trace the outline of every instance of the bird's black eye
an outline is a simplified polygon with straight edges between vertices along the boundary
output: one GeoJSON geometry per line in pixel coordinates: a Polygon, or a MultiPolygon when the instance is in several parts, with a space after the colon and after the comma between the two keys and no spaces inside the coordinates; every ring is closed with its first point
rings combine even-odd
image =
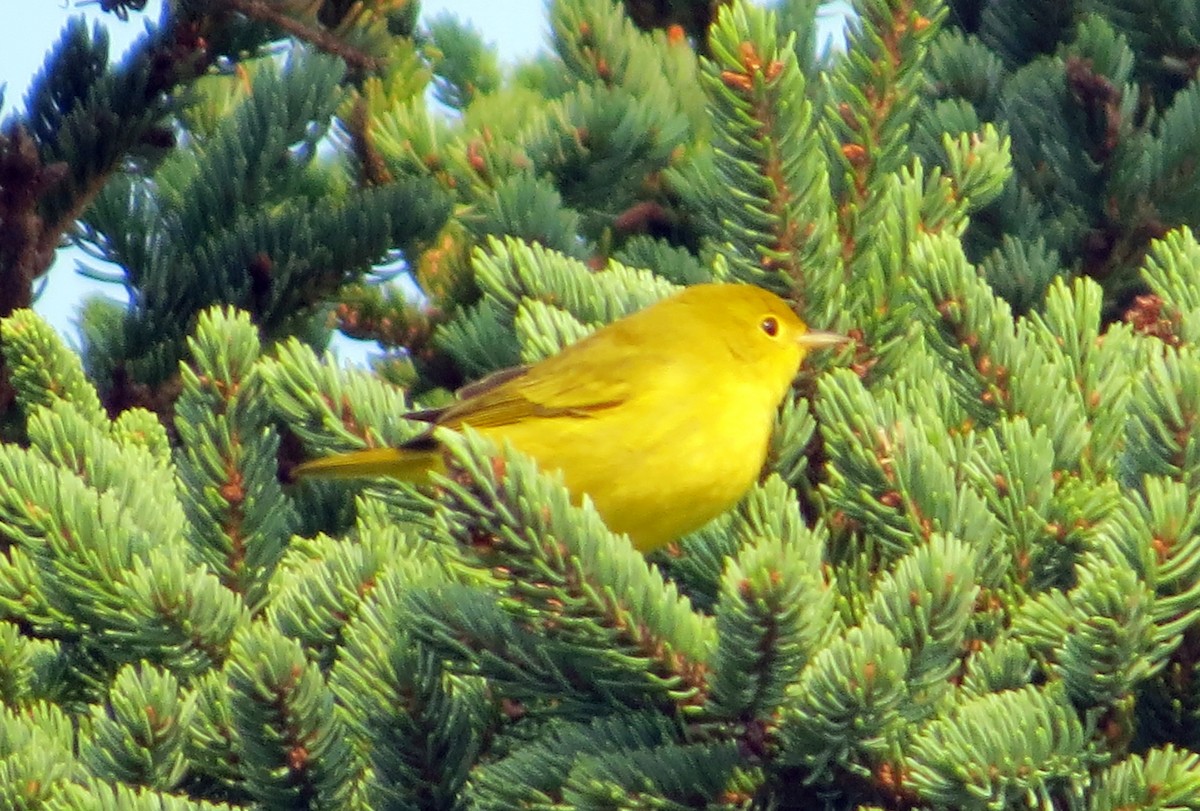
{"type": "Polygon", "coordinates": [[[778,321],[774,316],[768,316],[764,317],[760,325],[763,332],[769,336],[773,337],[777,335],[779,326],[778,321]]]}

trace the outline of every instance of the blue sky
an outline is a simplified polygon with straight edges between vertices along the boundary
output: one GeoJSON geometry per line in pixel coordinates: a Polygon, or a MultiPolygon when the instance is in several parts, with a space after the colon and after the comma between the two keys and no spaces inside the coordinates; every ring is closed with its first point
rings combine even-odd
{"type": "MultiPolygon", "coordinates": [[[[120,55],[142,31],[147,20],[158,20],[161,0],[150,0],[144,13],[131,13],[126,22],[100,11],[98,2],[79,3],[74,0],[42,1],[24,4],[19,23],[0,25],[0,83],[4,83],[4,106],[0,111],[0,119],[7,118],[11,111],[23,107],[24,97],[35,72],[40,68],[47,52],[57,40],[63,27],[71,17],[82,15],[107,27],[114,56],[120,55]]],[[[472,23],[494,41],[505,61],[521,59],[544,47],[548,37],[544,0],[424,0],[421,14],[425,18],[448,11],[472,23]]],[[[34,307],[72,342],[76,332],[74,324],[79,304],[84,297],[99,294],[124,298],[120,286],[86,278],[76,271],[84,254],[72,248],[61,250],[53,268],[44,280],[45,286],[34,307]]],[[[830,20],[830,27],[840,24],[840,20],[830,20]]],[[[359,354],[350,349],[346,354],[359,354]]]]}

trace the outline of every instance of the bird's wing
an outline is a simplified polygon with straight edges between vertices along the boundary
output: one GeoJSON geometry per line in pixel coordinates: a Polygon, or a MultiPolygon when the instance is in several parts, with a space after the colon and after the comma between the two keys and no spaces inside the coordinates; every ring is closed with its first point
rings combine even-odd
{"type": "Polygon", "coordinates": [[[623,358],[626,350],[618,346],[606,345],[602,357],[578,344],[560,354],[537,364],[500,371],[464,388],[461,401],[445,409],[437,418],[437,424],[453,428],[466,424],[478,428],[506,425],[530,418],[585,417],[626,402],[633,391],[627,377],[633,358],[623,358]]]}
{"type": "Polygon", "coordinates": [[[531,366],[516,366],[499,370],[487,375],[479,380],[467,384],[454,391],[457,402],[451,405],[411,411],[404,415],[404,419],[440,425],[449,425],[447,419],[449,414],[458,409],[465,403],[498,387],[507,381],[524,376],[530,370],[531,366]]]}

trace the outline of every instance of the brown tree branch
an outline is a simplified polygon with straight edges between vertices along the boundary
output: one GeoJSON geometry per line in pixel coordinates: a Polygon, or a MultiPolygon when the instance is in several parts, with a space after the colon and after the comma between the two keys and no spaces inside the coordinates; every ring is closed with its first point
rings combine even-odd
{"type": "Polygon", "coordinates": [[[339,57],[359,76],[378,71],[383,61],[349,45],[326,28],[306,24],[286,14],[266,0],[225,0],[225,6],[251,19],[270,24],[288,35],[309,43],[323,51],[339,57]]]}

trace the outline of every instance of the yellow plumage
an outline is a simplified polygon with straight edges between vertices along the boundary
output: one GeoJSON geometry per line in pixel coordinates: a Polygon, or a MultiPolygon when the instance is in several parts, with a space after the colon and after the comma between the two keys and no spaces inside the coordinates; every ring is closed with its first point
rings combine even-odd
{"type": "Polygon", "coordinates": [[[447,408],[414,416],[433,423],[432,433],[398,448],[370,449],[304,463],[295,470],[300,476],[347,477],[383,475],[417,483],[443,464],[435,433],[467,425],[499,442],[506,442],[534,458],[543,470],[559,470],[576,501],[586,492],[611,529],[628,534],[641,551],[650,551],[706,523],[738,501],[758,477],[766,457],[774,415],[808,350],[842,341],[840,336],[810,331],[782,299],[760,288],[742,285],[708,284],[694,286],[603,328],[554,356],[531,366],[499,372],[461,391],[460,401],[447,408]]]}

